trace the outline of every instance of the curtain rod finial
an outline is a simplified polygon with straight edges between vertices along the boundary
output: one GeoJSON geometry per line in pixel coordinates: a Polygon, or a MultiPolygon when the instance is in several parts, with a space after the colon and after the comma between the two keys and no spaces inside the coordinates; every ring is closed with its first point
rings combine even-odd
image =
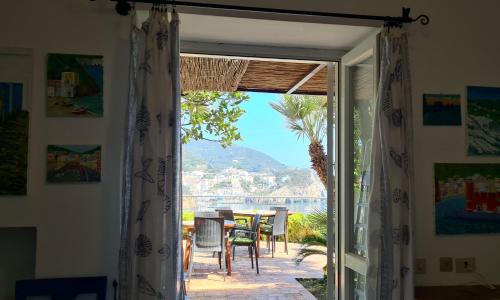
{"type": "Polygon", "coordinates": [[[125,0],[118,0],[115,6],[115,9],[118,14],[124,16],[128,15],[128,14],[131,9],[131,5],[125,0]]]}

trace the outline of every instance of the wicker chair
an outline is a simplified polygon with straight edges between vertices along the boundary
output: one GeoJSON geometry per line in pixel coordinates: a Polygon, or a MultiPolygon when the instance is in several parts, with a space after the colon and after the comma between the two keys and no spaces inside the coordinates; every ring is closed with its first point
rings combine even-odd
{"type": "Polygon", "coordinates": [[[194,226],[194,233],[192,237],[191,248],[189,260],[189,282],[191,278],[193,266],[193,258],[195,252],[216,252],[220,253],[219,260],[219,264],[223,269],[224,281],[226,277],[225,241],[224,224],[224,218],[218,217],[214,218],[210,217],[195,217],[194,226]]]}
{"type": "MultiPolygon", "coordinates": [[[[265,222],[261,221],[262,225],[261,227],[265,229],[261,231],[261,233],[265,231],[270,231],[270,227],[273,225],[275,216],[269,216],[265,222]],[[267,225],[271,225],[271,226],[265,226],[267,225]]],[[[270,240],[271,235],[265,234],[263,234],[267,236],[266,237],[268,251],[272,250],[271,249],[271,238],[270,240]]],[[[279,210],[288,210],[287,207],[277,206],[275,207],[270,207],[270,210],[278,211],[279,210]]],[[[285,239],[286,253],[288,254],[287,248],[288,240],[288,234],[285,234],[285,239]]],[[[287,216],[286,225],[286,229],[287,231],[288,221],[288,214],[287,216]]]]}
{"type": "Polygon", "coordinates": [[[247,224],[246,225],[247,221],[246,219],[239,218],[235,218],[234,215],[233,210],[224,208],[222,209],[218,209],[214,210],[219,214],[219,216],[224,218],[226,220],[235,222],[235,230],[236,229],[248,229],[247,224]],[[246,224],[240,224],[236,223],[238,221],[242,221],[246,224]]]}
{"type": "Polygon", "coordinates": [[[270,241],[272,253],[272,257],[274,257],[275,250],[276,246],[276,237],[283,235],[285,238],[285,251],[288,255],[288,238],[287,230],[288,210],[284,209],[278,209],[274,218],[272,224],[261,224],[261,234],[266,235],[268,243],[268,249],[269,247],[269,241],[270,241]]]}
{"type": "Polygon", "coordinates": [[[259,275],[259,269],[257,251],[257,240],[259,224],[262,215],[256,214],[253,220],[251,229],[240,229],[236,230],[235,237],[230,239],[232,248],[233,256],[233,262],[235,258],[235,254],[236,246],[248,246],[249,256],[251,259],[252,269],[254,268],[253,257],[255,253],[256,270],[259,275]]]}

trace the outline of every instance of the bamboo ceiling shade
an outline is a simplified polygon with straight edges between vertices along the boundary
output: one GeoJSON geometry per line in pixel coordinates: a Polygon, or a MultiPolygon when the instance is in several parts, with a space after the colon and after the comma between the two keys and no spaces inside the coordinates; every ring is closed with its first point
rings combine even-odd
{"type": "MultiPolygon", "coordinates": [[[[287,92],[305,77],[311,73],[320,64],[314,63],[309,63],[282,61],[252,60],[212,57],[181,56],[181,77],[182,91],[195,90],[234,91],[249,91],[279,93],[283,94],[287,92]]],[[[294,94],[327,95],[327,68],[325,65],[321,70],[312,77],[295,91],[294,94]]]]}
{"type": "Polygon", "coordinates": [[[180,69],[181,69],[181,81],[182,91],[197,90],[207,90],[214,91],[233,92],[238,89],[238,85],[246,71],[249,61],[247,60],[242,60],[221,58],[199,57],[182,57],[180,69]]]}

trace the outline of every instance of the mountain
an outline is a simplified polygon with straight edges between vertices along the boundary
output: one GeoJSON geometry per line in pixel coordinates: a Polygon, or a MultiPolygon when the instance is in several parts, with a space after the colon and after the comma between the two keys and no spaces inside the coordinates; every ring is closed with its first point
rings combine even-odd
{"type": "Polygon", "coordinates": [[[268,155],[256,150],[241,146],[221,147],[217,142],[201,141],[194,141],[183,146],[183,173],[182,177],[184,194],[189,195],[266,196],[324,197],[326,192],[321,182],[312,169],[289,167],[277,161],[268,155]]]}
{"type": "Polygon", "coordinates": [[[225,148],[223,148],[218,142],[202,141],[193,141],[183,146],[183,161],[192,163],[194,159],[199,163],[205,162],[210,168],[217,169],[226,169],[231,167],[244,170],[250,172],[280,172],[286,170],[287,166],[279,162],[268,155],[259,151],[249,148],[235,145],[225,148]]]}

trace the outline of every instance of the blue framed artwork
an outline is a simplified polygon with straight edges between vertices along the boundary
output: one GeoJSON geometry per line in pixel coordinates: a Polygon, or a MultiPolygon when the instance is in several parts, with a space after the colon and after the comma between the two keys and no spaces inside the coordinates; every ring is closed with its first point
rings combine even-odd
{"type": "Polygon", "coordinates": [[[460,95],[452,94],[423,94],[423,125],[430,126],[461,126],[461,102],[460,95]]]}
{"type": "Polygon", "coordinates": [[[103,57],[96,55],[53,54],[48,54],[47,71],[47,116],[52,117],[103,117],[103,57]]]}
{"type": "Polygon", "coordinates": [[[23,110],[23,84],[12,82],[0,82],[0,181],[0,195],[26,195],[27,189],[28,144],[29,124],[29,112],[23,110]]]}
{"type": "Polygon", "coordinates": [[[500,233],[500,164],[460,164],[438,163],[434,166],[435,176],[435,212],[436,234],[441,235],[468,234],[491,233],[500,233]]]}
{"type": "Polygon", "coordinates": [[[467,135],[468,139],[467,152],[469,156],[496,156],[500,155],[500,88],[494,87],[487,87],[469,86],[467,89],[467,135]]]}

